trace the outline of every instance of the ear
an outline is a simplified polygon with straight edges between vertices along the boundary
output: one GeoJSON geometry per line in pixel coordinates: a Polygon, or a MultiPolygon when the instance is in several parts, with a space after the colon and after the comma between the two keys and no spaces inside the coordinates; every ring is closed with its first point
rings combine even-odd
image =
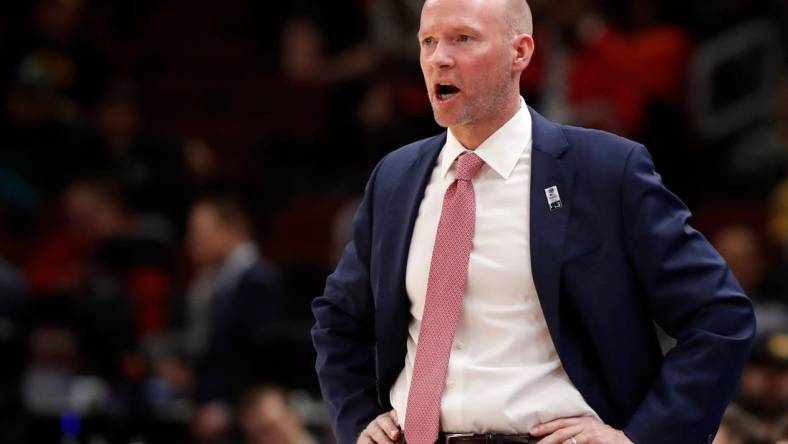
{"type": "Polygon", "coordinates": [[[513,39],[512,44],[515,51],[515,58],[513,61],[513,70],[521,72],[525,70],[529,64],[534,53],[535,47],[533,37],[527,34],[519,34],[513,39]]]}

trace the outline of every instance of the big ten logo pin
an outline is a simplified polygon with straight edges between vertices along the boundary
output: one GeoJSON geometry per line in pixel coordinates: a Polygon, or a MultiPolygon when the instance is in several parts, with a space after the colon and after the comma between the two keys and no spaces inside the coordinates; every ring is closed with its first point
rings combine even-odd
{"type": "Polygon", "coordinates": [[[548,204],[551,212],[556,210],[562,208],[562,204],[558,190],[557,186],[551,186],[553,187],[546,188],[545,192],[547,199],[548,204]]]}

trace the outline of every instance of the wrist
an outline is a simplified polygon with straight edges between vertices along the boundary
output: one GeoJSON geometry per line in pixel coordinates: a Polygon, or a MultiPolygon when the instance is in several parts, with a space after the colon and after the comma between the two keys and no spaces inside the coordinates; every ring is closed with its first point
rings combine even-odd
{"type": "Polygon", "coordinates": [[[625,433],[621,430],[616,430],[618,434],[619,434],[622,441],[621,442],[625,444],[634,444],[625,433]]]}

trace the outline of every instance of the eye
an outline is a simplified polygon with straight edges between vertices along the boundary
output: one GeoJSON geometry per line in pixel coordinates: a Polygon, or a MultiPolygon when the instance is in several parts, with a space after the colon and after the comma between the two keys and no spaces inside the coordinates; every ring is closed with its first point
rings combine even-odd
{"type": "Polygon", "coordinates": [[[456,37],[456,41],[461,42],[466,42],[470,40],[470,36],[463,34],[461,34],[456,37]]]}
{"type": "Polygon", "coordinates": [[[429,46],[433,44],[434,43],[434,39],[431,37],[427,37],[422,40],[422,46],[429,46]]]}

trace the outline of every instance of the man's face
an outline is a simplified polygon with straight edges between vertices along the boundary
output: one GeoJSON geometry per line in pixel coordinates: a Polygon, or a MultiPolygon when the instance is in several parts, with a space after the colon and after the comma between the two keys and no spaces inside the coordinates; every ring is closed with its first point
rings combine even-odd
{"type": "Polygon", "coordinates": [[[504,16],[503,1],[493,0],[433,0],[427,2],[422,11],[419,34],[420,52],[420,63],[436,122],[443,127],[456,127],[495,119],[511,96],[516,78],[513,73],[512,64],[516,52],[511,43],[513,36],[504,16]]]}
{"type": "Polygon", "coordinates": [[[199,204],[192,209],[190,214],[188,232],[189,250],[192,260],[199,266],[213,266],[219,264],[223,259],[223,248],[226,229],[222,224],[216,212],[212,207],[203,204],[199,204]]]}

